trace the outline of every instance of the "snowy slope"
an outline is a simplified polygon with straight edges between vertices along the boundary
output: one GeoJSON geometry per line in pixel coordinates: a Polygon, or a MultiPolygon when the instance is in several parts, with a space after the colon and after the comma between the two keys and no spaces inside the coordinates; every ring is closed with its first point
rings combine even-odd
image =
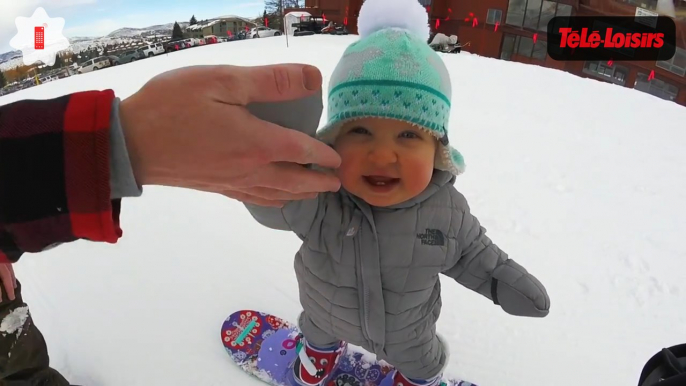
{"type": "MultiPolygon", "coordinates": [[[[467,171],[456,183],[493,239],[514,258],[538,276],[548,288],[553,303],[550,317],[540,320],[513,317],[450,280],[443,280],[444,306],[438,329],[449,338],[452,350],[450,371],[485,386],[571,386],[580,384],[634,386],[644,362],[662,347],[686,341],[686,281],[686,247],[677,241],[686,233],[686,109],[643,93],[544,68],[464,54],[444,56],[453,77],[454,94],[451,139],[466,157],[467,171]]],[[[77,383],[88,385],[261,385],[231,365],[219,339],[219,326],[228,314],[243,307],[264,310],[295,320],[300,308],[291,260],[300,243],[294,235],[266,229],[255,223],[241,204],[216,195],[178,189],[150,187],[142,198],[126,200],[121,213],[125,236],[117,245],[77,242],[37,255],[27,255],[15,268],[36,321],[49,342],[54,365],[77,383]]],[[[228,64],[251,65],[284,62],[304,62],[318,65],[328,78],[344,48],[357,37],[291,37],[289,49],[283,37],[210,45],[49,83],[0,98],[0,105],[22,98],[48,98],[80,90],[112,88],[123,98],[137,90],[153,75],[172,68],[198,64],[228,64]]]]}

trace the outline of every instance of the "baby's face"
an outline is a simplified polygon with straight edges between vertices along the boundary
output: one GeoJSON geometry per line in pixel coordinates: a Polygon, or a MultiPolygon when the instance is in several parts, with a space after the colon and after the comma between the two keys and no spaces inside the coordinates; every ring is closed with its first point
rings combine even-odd
{"type": "Polygon", "coordinates": [[[343,160],[337,172],[342,185],[349,192],[361,198],[371,205],[382,207],[395,205],[417,196],[428,186],[433,174],[435,154],[437,150],[437,140],[429,133],[407,123],[388,119],[366,118],[346,123],[341,129],[334,145],[343,160]]]}

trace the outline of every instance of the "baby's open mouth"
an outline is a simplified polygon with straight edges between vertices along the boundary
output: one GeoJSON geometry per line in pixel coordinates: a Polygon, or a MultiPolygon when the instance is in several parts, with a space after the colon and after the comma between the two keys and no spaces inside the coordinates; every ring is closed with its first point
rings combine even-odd
{"type": "Polygon", "coordinates": [[[383,187],[396,185],[400,180],[399,178],[395,178],[383,176],[369,175],[371,176],[363,176],[363,177],[367,183],[373,186],[383,187]]]}

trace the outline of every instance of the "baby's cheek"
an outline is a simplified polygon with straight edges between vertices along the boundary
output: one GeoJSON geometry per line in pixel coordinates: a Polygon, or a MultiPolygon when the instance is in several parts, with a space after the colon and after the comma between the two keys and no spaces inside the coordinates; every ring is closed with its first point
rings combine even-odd
{"type": "Polygon", "coordinates": [[[359,159],[350,154],[341,154],[342,161],[340,167],[335,171],[342,184],[344,188],[348,190],[352,187],[349,185],[358,180],[361,173],[359,159]]]}
{"type": "Polygon", "coordinates": [[[430,160],[425,157],[419,157],[415,158],[413,157],[406,160],[405,165],[403,165],[403,178],[406,183],[406,188],[416,194],[417,194],[424,190],[429,184],[433,174],[434,164],[432,157],[430,160]]]}

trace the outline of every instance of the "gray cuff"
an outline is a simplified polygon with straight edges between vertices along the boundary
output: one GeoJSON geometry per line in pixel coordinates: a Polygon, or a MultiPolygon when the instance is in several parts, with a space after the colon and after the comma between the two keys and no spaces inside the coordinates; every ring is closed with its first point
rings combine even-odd
{"type": "Polygon", "coordinates": [[[120,199],[126,197],[140,197],[142,194],[142,187],[137,184],[130,161],[127,149],[124,135],[119,116],[119,110],[120,98],[115,98],[112,103],[110,122],[110,179],[111,199],[120,199]]]}

